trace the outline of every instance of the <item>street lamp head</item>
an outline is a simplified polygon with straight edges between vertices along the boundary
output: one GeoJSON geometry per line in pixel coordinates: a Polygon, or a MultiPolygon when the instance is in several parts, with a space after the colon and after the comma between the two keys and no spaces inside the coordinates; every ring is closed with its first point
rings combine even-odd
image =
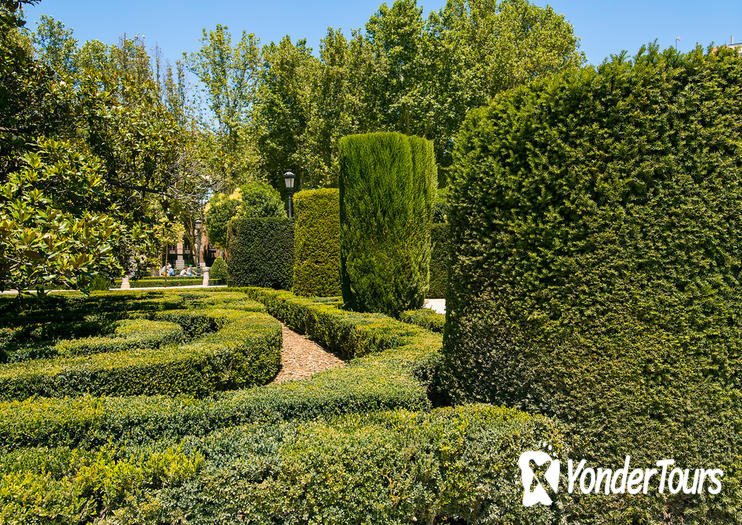
{"type": "Polygon", "coordinates": [[[286,188],[288,190],[293,190],[294,186],[295,179],[295,175],[290,171],[286,171],[284,175],[284,179],[286,188]]]}
{"type": "Polygon", "coordinates": [[[200,230],[202,223],[203,222],[199,219],[198,218],[195,222],[195,226],[197,230],[200,230]]]}

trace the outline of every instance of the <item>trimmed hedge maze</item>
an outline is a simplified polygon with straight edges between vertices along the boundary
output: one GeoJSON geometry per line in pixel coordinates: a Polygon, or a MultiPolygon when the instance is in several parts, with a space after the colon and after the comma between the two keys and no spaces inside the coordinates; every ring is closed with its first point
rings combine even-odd
{"type": "MultiPolygon", "coordinates": [[[[230,296],[221,295],[223,309],[200,309],[181,295],[189,309],[151,312],[145,308],[128,314],[139,318],[116,321],[111,335],[59,341],[51,346],[52,357],[0,364],[0,400],[25,399],[32,396],[61,397],[86,393],[95,395],[184,394],[203,396],[213,392],[266,383],[276,375],[280,366],[281,330],[279,323],[260,311],[260,305],[254,304],[253,311],[230,309],[230,296]],[[192,331],[193,322],[199,323],[204,329],[192,331]]],[[[238,306],[243,307],[245,301],[239,301],[238,306]]]]}
{"type": "MultiPolygon", "coordinates": [[[[189,293],[175,291],[126,294],[129,301],[120,302],[121,293],[51,299],[51,303],[82,312],[92,305],[108,331],[103,336],[88,332],[85,337],[116,338],[122,318],[179,327],[180,343],[164,342],[145,351],[169,356],[177,347],[221,361],[221,351],[250,356],[223,367],[217,381],[207,367],[197,385],[212,384],[213,395],[173,378],[172,386],[157,395],[126,395],[137,382],[119,382],[117,395],[82,388],[71,397],[29,396],[1,389],[7,401],[0,402],[0,522],[26,522],[40,516],[56,522],[175,522],[186,516],[189,523],[238,522],[351,522],[362,516],[375,523],[398,523],[412,520],[506,523],[551,523],[568,507],[523,508],[517,470],[517,455],[547,440],[558,454],[567,454],[562,429],[547,418],[509,409],[480,405],[432,410],[425,385],[414,372],[440,351],[442,335],[380,315],[340,310],[337,299],[311,299],[276,290],[248,288],[189,293]],[[272,315],[349,361],[345,367],[317,373],[311,379],[244,388],[271,379],[277,368],[269,350],[280,344],[280,326],[272,315]]],[[[117,355],[116,351],[85,356],[44,358],[39,363],[117,355]]],[[[38,319],[52,316],[38,308],[38,319]]]]}

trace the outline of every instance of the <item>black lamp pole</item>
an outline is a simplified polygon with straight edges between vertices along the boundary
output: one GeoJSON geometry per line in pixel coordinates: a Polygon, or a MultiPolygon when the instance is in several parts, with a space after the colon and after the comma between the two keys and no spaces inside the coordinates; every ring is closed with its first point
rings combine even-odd
{"type": "Polygon", "coordinates": [[[290,219],[293,216],[292,211],[292,196],[294,188],[295,179],[295,175],[290,171],[286,171],[284,175],[285,186],[287,190],[288,198],[288,215],[290,219]]]}
{"type": "Polygon", "coordinates": [[[196,257],[197,265],[196,272],[200,271],[200,246],[201,228],[202,222],[199,218],[195,221],[196,231],[196,246],[197,250],[196,257]]]}

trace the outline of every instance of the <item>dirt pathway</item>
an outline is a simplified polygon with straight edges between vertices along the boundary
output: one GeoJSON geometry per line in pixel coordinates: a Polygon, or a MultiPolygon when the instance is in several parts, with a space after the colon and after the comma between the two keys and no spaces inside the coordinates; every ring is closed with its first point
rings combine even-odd
{"type": "Polygon", "coordinates": [[[272,383],[280,383],[291,380],[306,379],[318,372],[325,370],[345,366],[344,362],[340,359],[309,339],[291,330],[282,323],[283,334],[282,367],[279,373],[272,383]]]}

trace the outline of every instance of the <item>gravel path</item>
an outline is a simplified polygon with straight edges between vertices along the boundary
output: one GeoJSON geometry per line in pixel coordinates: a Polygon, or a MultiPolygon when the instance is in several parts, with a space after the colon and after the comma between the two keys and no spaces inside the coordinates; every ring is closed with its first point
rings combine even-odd
{"type": "Polygon", "coordinates": [[[287,381],[309,378],[316,373],[324,370],[345,366],[344,362],[340,359],[309,339],[291,330],[282,324],[283,337],[282,362],[281,370],[272,383],[281,383],[287,381]]]}

